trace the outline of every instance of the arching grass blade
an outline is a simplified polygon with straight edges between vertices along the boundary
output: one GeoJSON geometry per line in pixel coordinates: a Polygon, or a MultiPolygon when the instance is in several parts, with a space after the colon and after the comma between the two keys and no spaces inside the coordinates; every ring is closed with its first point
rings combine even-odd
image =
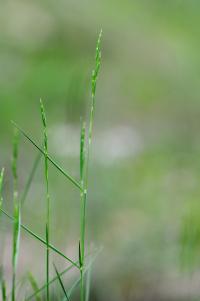
{"type": "MultiPolygon", "coordinates": [[[[81,190],[82,190],[82,188],[80,184],[71,176],[65,171],[48,155],[47,156],[48,160],[59,170],[62,174],[78,188],[81,190]]],[[[21,134],[33,144],[41,153],[45,156],[45,155],[44,151],[40,148],[32,138],[30,138],[30,136],[25,133],[16,123],[12,121],[12,124],[19,130],[21,134]]]]}
{"type": "MultiPolygon", "coordinates": [[[[48,245],[50,249],[59,255],[64,258],[68,261],[74,265],[72,266],[74,266],[79,269],[79,267],[78,263],[75,262],[66,256],[59,250],[51,244],[48,245]]],[[[21,223],[20,225],[23,230],[24,230],[36,239],[46,246],[47,245],[46,241],[27,227],[21,223]]],[[[11,220],[14,221],[14,218],[11,216],[4,210],[0,208],[0,211],[11,220]]]]}

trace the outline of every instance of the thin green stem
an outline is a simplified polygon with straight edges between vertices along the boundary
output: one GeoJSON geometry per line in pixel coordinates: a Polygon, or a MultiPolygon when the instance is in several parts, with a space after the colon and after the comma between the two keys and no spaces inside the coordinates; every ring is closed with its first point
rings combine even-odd
{"type": "MultiPolygon", "coordinates": [[[[48,145],[47,126],[46,115],[43,103],[42,104],[42,100],[40,100],[41,115],[42,119],[43,126],[44,146],[44,170],[46,189],[46,243],[47,241],[46,250],[46,282],[49,283],[49,261],[50,257],[49,246],[50,226],[50,204],[49,185],[49,178],[48,159],[48,145]]],[[[47,297],[47,301],[49,301],[49,286],[47,285],[46,295],[47,297]]]]}
{"type": "Polygon", "coordinates": [[[13,179],[13,208],[14,215],[13,232],[13,236],[12,257],[12,301],[15,301],[16,299],[15,285],[16,279],[16,272],[18,257],[19,250],[20,232],[20,222],[21,224],[20,218],[21,220],[20,213],[20,204],[18,200],[18,177],[17,168],[18,154],[19,134],[18,130],[16,129],[14,134],[13,145],[12,169],[13,179]]]}
{"type": "Polygon", "coordinates": [[[81,227],[80,254],[81,259],[80,266],[80,279],[81,283],[80,288],[80,293],[81,301],[85,301],[85,292],[84,285],[85,287],[84,275],[85,261],[84,263],[85,245],[85,239],[86,217],[86,209],[88,189],[88,172],[89,166],[90,150],[92,141],[92,137],[94,118],[95,99],[96,91],[96,86],[100,68],[101,60],[101,53],[100,46],[102,30],[99,35],[96,47],[95,63],[95,67],[92,73],[91,97],[91,104],[89,122],[88,142],[87,145],[87,158],[85,152],[85,126],[82,126],[81,136],[80,153],[80,173],[82,190],[80,194],[81,209],[80,210],[81,227]]]}

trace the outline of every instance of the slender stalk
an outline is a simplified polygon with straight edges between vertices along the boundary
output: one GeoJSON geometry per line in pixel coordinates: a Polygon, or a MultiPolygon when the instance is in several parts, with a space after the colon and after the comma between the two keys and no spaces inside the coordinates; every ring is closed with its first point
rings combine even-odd
{"type": "MultiPolygon", "coordinates": [[[[45,173],[46,191],[46,243],[47,241],[46,250],[46,282],[49,283],[49,257],[50,255],[49,248],[50,224],[50,204],[49,185],[49,179],[48,160],[48,145],[47,126],[45,110],[43,105],[42,100],[40,100],[41,114],[43,126],[44,144],[44,169],[45,173]]],[[[47,301],[49,301],[49,286],[47,285],[46,295],[47,299],[47,301]]]]}
{"type": "MultiPolygon", "coordinates": [[[[81,284],[80,293],[80,297],[81,301],[85,300],[84,299],[84,281],[83,277],[84,257],[84,242],[85,222],[85,195],[84,191],[81,191],[80,194],[80,233],[79,252],[79,256],[80,274],[81,284]]],[[[80,178],[81,186],[84,187],[84,182],[85,162],[85,127],[86,129],[85,123],[82,123],[81,129],[80,142],[80,178]]]]}
{"type": "Polygon", "coordinates": [[[101,53],[100,46],[102,31],[101,31],[98,38],[96,48],[95,63],[95,67],[92,73],[91,96],[91,103],[89,123],[88,141],[87,146],[87,158],[85,152],[85,125],[82,125],[80,147],[80,172],[81,184],[82,190],[80,194],[81,210],[80,209],[81,227],[81,231],[80,229],[81,234],[80,245],[79,249],[81,261],[80,264],[80,297],[81,301],[85,301],[84,276],[84,268],[85,264],[84,260],[85,246],[85,236],[86,214],[87,193],[88,189],[88,174],[89,164],[90,150],[92,141],[92,137],[94,117],[95,100],[96,92],[96,86],[100,68],[101,62],[101,53]]]}
{"type": "Polygon", "coordinates": [[[12,301],[15,301],[16,297],[15,286],[16,276],[16,272],[18,256],[19,249],[20,231],[20,219],[21,221],[20,212],[20,204],[18,200],[18,188],[17,190],[18,184],[17,164],[18,156],[18,152],[19,134],[17,129],[14,134],[13,145],[13,155],[12,162],[13,184],[13,200],[14,212],[13,217],[14,215],[13,232],[13,240],[12,261],[12,301]]]}

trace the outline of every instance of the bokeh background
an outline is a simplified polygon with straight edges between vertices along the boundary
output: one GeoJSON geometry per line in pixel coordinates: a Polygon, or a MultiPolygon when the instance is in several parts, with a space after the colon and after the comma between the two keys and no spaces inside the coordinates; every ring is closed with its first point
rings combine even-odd
{"type": "MultiPolygon", "coordinates": [[[[102,66],[98,82],[96,103],[94,141],[91,154],[88,209],[87,214],[87,235],[88,245],[103,246],[103,250],[99,256],[93,269],[91,287],[91,300],[155,300],[197,300],[200,296],[200,153],[200,52],[199,26],[200,1],[194,0],[150,0],[119,1],[33,0],[1,0],[0,5],[0,165],[6,167],[6,176],[4,188],[5,208],[12,213],[12,180],[10,164],[11,160],[13,128],[9,120],[14,120],[41,145],[42,141],[42,129],[39,105],[40,97],[44,101],[48,118],[49,147],[51,156],[76,178],[79,179],[79,146],[80,116],[87,120],[90,102],[91,71],[94,65],[95,46],[99,31],[103,28],[102,49],[102,66]]],[[[50,175],[52,242],[73,258],[78,259],[79,221],[79,192],[51,166],[50,175]]],[[[44,236],[45,196],[43,165],[42,160],[23,208],[22,221],[39,234],[44,236]]],[[[40,284],[45,280],[44,259],[44,248],[23,232],[18,275],[21,280],[30,269],[40,284]]],[[[20,142],[19,175],[19,191],[22,193],[37,152],[22,136],[20,142]]],[[[0,263],[4,265],[8,281],[11,273],[11,223],[1,216],[0,251],[0,263]]],[[[52,258],[60,268],[67,266],[66,262],[52,254],[52,258]]],[[[25,283],[25,288],[29,293],[32,289],[25,283]]],[[[66,279],[66,286],[70,285],[70,279],[66,279]]],[[[55,284],[53,291],[60,289],[55,284]]]]}

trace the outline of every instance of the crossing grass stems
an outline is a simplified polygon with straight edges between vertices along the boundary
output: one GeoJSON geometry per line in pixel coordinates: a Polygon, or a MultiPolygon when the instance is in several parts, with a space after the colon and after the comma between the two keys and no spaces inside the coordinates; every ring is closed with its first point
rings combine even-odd
{"type": "Polygon", "coordinates": [[[3,209],[3,189],[4,169],[1,170],[0,177],[0,212],[12,221],[13,225],[12,263],[12,280],[11,293],[7,294],[5,281],[2,270],[0,275],[2,300],[7,301],[11,298],[12,301],[16,301],[16,277],[20,238],[20,230],[22,229],[34,238],[46,246],[46,265],[45,269],[46,277],[46,283],[41,287],[39,287],[36,280],[32,274],[28,273],[27,278],[33,290],[33,294],[24,297],[26,301],[30,300],[34,298],[38,301],[41,300],[40,294],[46,289],[46,300],[50,301],[50,285],[57,280],[64,295],[63,301],[69,301],[72,294],[78,285],[80,285],[80,301],[89,301],[89,289],[90,285],[89,281],[90,277],[91,267],[99,252],[99,249],[92,254],[85,255],[86,215],[86,209],[88,194],[88,181],[90,152],[92,140],[96,91],[96,87],[101,63],[101,50],[100,46],[101,42],[102,30],[97,40],[95,60],[95,67],[92,73],[91,88],[91,102],[89,119],[89,123],[87,128],[85,121],[81,122],[80,145],[80,182],[75,179],[61,167],[48,155],[48,150],[47,120],[43,102],[40,99],[40,107],[43,129],[43,147],[38,146],[36,142],[27,134],[16,123],[12,122],[15,129],[13,141],[12,171],[13,177],[13,217],[3,209]],[[50,204],[49,181],[49,162],[70,181],[73,185],[79,189],[80,193],[80,239],[78,245],[78,251],[79,257],[77,261],[72,260],[50,243],[50,204]],[[21,223],[21,209],[26,199],[38,165],[42,156],[44,157],[44,175],[46,191],[46,213],[45,230],[46,236],[45,240],[21,223]],[[21,197],[19,197],[18,190],[18,160],[19,134],[25,137],[39,152],[34,163],[28,179],[21,197]],[[53,263],[56,276],[50,280],[50,251],[55,252],[72,264],[60,273],[57,268],[53,263]],[[73,268],[77,268],[80,272],[80,276],[67,291],[61,277],[73,268]],[[89,256],[89,263],[85,262],[89,256]],[[88,272],[87,280],[84,279],[88,272]],[[88,133],[86,132],[88,127],[88,133]]]}

